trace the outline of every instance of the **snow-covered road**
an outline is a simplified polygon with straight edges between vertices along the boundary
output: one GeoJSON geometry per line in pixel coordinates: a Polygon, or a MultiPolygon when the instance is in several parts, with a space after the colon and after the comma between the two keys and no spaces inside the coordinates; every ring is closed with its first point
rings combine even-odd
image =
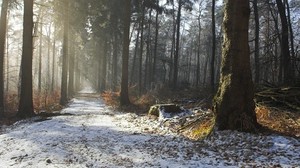
{"type": "Polygon", "coordinates": [[[68,107],[63,110],[67,115],[53,117],[49,120],[38,122],[22,122],[7,128],[0,137],[0,168],[13,167],[26,167],[47,168],[56,167],[63,168],[68,167],[72,168],[81,167],[193,167],[238,167],[247,166],[252,167],[256,166],[275,167],[299,167],[300,163],[300,141],[296,139],[277,136],[263,136],[246,134],[228,131],[217,133],[217,135],[209,140],[198,142],[193,142],[172,133],[154,134],[147,134],[156,124],[146,122],[145,118],[131,114],[117,113],[112,111],[105,105],[101,99],[94,94],[82,94],[71,101],[68,107]]]}

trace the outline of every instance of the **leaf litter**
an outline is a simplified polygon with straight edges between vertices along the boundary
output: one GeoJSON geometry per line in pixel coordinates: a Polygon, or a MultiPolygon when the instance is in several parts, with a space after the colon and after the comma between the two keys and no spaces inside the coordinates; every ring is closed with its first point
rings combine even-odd
{"type": "Polygon", "coordinates": [[[230,131],[217,132],[208,138],[200,141],[192,141],[162,125],[159,121],[153,120],[146,116],[141,116],[130,113],[115,112],[105,105],[103,101],[89,90],[87,94],[84,90],[79,97],[72,99],[68,107],[60,112],[71,115],[54,116],[47,120],[39,122],[35,122],[36,118],[19,122],[12,126],[2,128],[2,133],[0,136],[0,168],[13,167],[68,167],[72,168],[87,167],[194,167],[286,167],[300,167],[300,140],[295,138],[275,135],[259,135],[230,131]]]}

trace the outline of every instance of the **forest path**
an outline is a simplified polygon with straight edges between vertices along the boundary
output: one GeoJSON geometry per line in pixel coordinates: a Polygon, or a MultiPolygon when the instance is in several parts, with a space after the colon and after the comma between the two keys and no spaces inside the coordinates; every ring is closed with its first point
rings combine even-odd
{"type": "Polygon", "coordinates": [[[71,100],[68,106],[60,112],[67,115],[53,117],[48,120],[38,122],[34,122],[34,119],[20,122],[13,126],[6,129],[4,134],[0,135],[0,168],[13,167],[34,167],[39,168],[43,167],[50,168],[59,167],[63,168],[68,167],[70,168],[83,167],[159,167],[241,167],[247,165],[251,167],[259,166],[272,167],[276,167],[281,166],[286,167],[299,166],[300,160],[299,152],[300,150],[300,143],[297,139],[274,136],[267,137],[258,135],[245,134],[236,132],[223,132],[219,133],[211,140],[196,142],[189,141],[175,134],[168,133],[162,134],[149,133],[153,126],[146,120],[133,114],[127,114],[115,112],[109,109],[97,94],[81,92],[78,96],[71,100]],[[136,126],[137,122],[141,125],[136,126]]]}
{"type": "Polygon", "coordinates": [[[182,138],[176,139],[171,136],[146,135],[139,132],[139,128],[132,128],[128,122],[122,119],[129,115],[115,112],[108,108],[97,94],[82,92],[72,99],[66,108],[60,112],[67,115],[52,117],[51,119],[39,122],[29,121],[23,121],[17,124],[0,136],[0,168],[11,167],[35,167],[39,168],[44,167],[132,167],[178,167],[178,165],[184,166],[186,163],[191,166],[198,167],[200,163],[195,162],[193,163],[186,162],[186,157],[191,157],[191,151],[194,144],[189,141],[182,141],[182,138]]]}

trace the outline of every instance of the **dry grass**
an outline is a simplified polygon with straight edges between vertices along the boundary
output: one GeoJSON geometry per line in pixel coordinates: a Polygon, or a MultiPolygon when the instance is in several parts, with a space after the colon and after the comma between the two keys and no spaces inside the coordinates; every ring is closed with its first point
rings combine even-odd
{"type": "Polygon", "coordinates": [[[214,116],[210,116],[210,117],[203,120],[199,120],[199,121],[193,124],[189,127],[183,131],[183,135],[192,140],[198,140],[203,139],[209,135],[213,130],[214,125],[215,121],[215,117],[214,116]]]}
{"type": "MultiPolygon", "coordinates": [[[[131,93],[130,99],[133,104],[127,107],[119,107],[119,92],[104,92],[102,96],[107,104],[116,108],[120,110],[128,112],[141,113],[146,114],[151,106],[158,103],[176,103],[180,104],[180,100],[186,99],[197,98],[199,101],[192,103],[182,105],[187,108],[201,107],[205,109],[211,109],[211,102],[213,96],[209,93],[209,89],[203,89],[200,92],[199,89],[195,89],[176,91],[175,92],[168,88],[163,88],[158,91],[152,91],[145,94],[139,97],[137,94],[137,89],[134,87],[132,87],[129,93],[131,93]]],[[[263,126],[269,129],[284,135],[292,136],[296,137],[300,137],[300,112],[293,112],[286,110],[268,106],[257,105],[256,110],[257,118],[259,123],[263,126]]],[[[209,133],[214,124],[214,119],[212,118],[204,121],[198,122],[191,126],[188,136],[192,139],[198,139],[209,133]]]]}
{"type": "MultiPolygon", "coordinates": [[[[62,108],[59,104],[60,92],[57,90],[52,93],[44,94],[46,93],[40,94],[35,93],[33,96],[33,101],[34,109],[36,113],[39,113],[43,111],[46,112],[60,111],[62,108]]],[[[14,123],[20,119],[16,117],[16,116],[18,109],[19,99],[18,94],[14,92],[10,92],[10,93],[5,95],[5,103],[4,101],[5,107],[5,117],[0,119],[0,125],[10,125],[14,123]]]]}
{"type": "Polygon", "coordinates": [[[263,126],[267,127],[269,129],[284,135],[291,136],[300,137],[300,113],[298,112],[291,112],[281,109],[258,105],[256,108],[257,119],[259,123],[263,126]]]}
{"type": "Polygon", "coordinates": [[[62,109],[63,108],[59,105],[60,95],[60,91],[58,90],[53,91],[55,92],[49,93],[35,93],[33,97],[33,102],[36,113],[39,113],[43,111],[45,112],[49,112],[58,111],[62,109]]]}

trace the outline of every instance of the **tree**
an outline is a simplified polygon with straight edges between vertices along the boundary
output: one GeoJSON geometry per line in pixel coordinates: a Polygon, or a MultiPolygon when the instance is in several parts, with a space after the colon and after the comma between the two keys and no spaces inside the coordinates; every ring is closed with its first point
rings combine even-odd
{"type": "Polygon", "coordinates": [[[292,73],[291,70],[292,70],[291,65],[290,51],[289,48],[289,37],[288,22],[286,14],[285,6],[282,0],[276,0],[276,2],[279,14],[281,21],[281,62],[283,69],[283,83],[286,84],[290,84],[293,79],[292,73]]]}
{"type": "MultiPolygon", "coordinates": [[[[156,78],[156,72],[157,57],[158,53],[157,55],[158,42],[159,26],[159,18],[158,20],[159,14],[160,14],[162,9],[158,7],[157,7],[156,11],[155,24],[155,37],[154,48],[153,65],[152,74],[151,81],[154,82],[155,82],[156,78]]],[[[156,0],[156,5],[159,6],[159,0],[156,0]]]]}
{"type": "Polygon", "coordinates": [[[120,103],[122,105],[126,105],[130,104],[130,102],[128,94],[128,70],[129,48],[130,40],[129,40],[131,13],[131,0],[125,0],[125,6],[124,25],[123,43],[122,62],[122,73],[121,84],[120,103]]]}
{"type": "Polygon", "coordinates": [[[259,54],[260,53],[259,46],[259,36],[260,30],[259,25],[260,27],[259,22],[259,15],[258,6],[258,2],[257,0],[253,0],[254,15],[255,19],[255,54],[254,58],[255,66],[255,83],[257,84],[259,83],[260,75],[260,71],[259,54]]]}
{"type": "Polygon", "coordinates": [[[8,1],[8,0],[3,0],[2,3],[1,12],[0,29],[0,118],[2,118],[4,114],[4,63],[5,45],[6,39],[7,21],[8,1]]]}
{"type": "Polygon", "coordinates": [[[228,0],[225,5],[225,11],[223,20],[224,32],[224,39],[222,51],[221,76],[219,88],[214,100],[213,107],[216,114],[216,125],[217,129],[222,130],[231,129],[229,130],[254,131],[258,126],[255,112],[254,95],[250,64],[250,54],[248,42],[248,33],[250,9],[249,0],[239,1],[241,0],[228,0]]]}
{"type": "Polygon", "coordinates": [[[216,27],[215,18],[215,0],[212,0],[212,49],[211,66],[211,84],[212,92],[216,91],[215,90],[215,65],[214,67],[215,61],[215,57],[216,53],[215,55],[216,47],[216,36],[215,25],[216,27]]]}
{"type": "Polygon", "coordinates": [[[176,89],[177,89],[177,85],[178,71],[178,67],[179,51],[179,47],[180,35],[180,31],[181,15],[181,11],[183,4],[183,0],[179,0],[178,5],[177,17],[177,21],[176,24],[177,22],[176,28],[177,26],[176,39],[175,49],[174,60],[174,65],[173,82],[173,88],[176,89]]]}
{"type": "Polygon", "coordinates": [[[19,107],[17,115],[22,118],[29,117],[31,117],[35,115],[33,107],[33,103],[32,82],[32,68],[33,46],[33,38],[32,34],[33,30],[33,0],[24,0],[24,10],[23,31],[23,45],[21,65],[21,89],[19,107]]]}
{"type": "MultiPolygon", "coordinates": [[[[180,45],[180,36],[181,22],[182,8],[184,8],[187,10],[191,11],[192,9],[193,2],[190,0],[178,0],[178,6],[176,22],[176,37],[175,48],[174,59],[173,72],[173,89],[177,89],[178,75],[178,65],[180,45]]],[[[194,1],[196,0],[192,0],[194,1]]]]}
{"type": "Polygon", "coordinates": [[[61,89],[61,93],[60,104],[65,106],[68,100],[68,93],[67,95],[68,87],[68,49],[69,43],[68,45],[69,33],[69,9],[69,0],[64,0],[63,2],[66,9],[64,10],[65,12],[64,24],[63,43],[63,47],[62,72],[61,89]]]}

